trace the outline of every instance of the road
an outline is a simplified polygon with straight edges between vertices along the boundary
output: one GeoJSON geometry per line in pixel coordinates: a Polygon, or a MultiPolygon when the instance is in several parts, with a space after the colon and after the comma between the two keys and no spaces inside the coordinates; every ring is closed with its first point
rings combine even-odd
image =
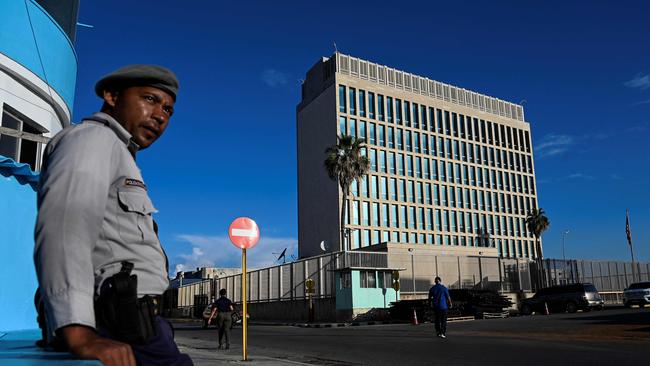
{"type": "MultiPolygon", "coordinates": [[[[401,324],[320,328],[305,328],[290,326],[249,326],[249,356],[251,363],[321,365],[500,365],[513,362],[529,365],[637,365],[648,364],[650,355],[650,309],[641,309],[620,309],[571,314],[540,315],[500,319],[481,320],[449,323],[448,339],[435,338],[432,324],[411,325],[401,324]]],[[[232,349],[228,351],[216,351],[216,329],[202,330],[197,324],[178,325],[176,336],[179,345],[195,359],[197,365],[226,364],[241,359],[241,328],[234,329],[232,349]]]]}

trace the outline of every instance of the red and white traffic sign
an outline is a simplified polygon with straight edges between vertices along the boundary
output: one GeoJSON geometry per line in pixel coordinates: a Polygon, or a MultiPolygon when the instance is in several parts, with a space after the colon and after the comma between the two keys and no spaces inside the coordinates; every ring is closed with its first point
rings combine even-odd
{"type": "Polygon", "coordinates": [[[253,247],[257,244],[260,235],[258,227],[254,220],[246,217],[241,217],[234,220],[229,227],[229,237],[234,246],[240,249],[248,249],[253,247]]]}

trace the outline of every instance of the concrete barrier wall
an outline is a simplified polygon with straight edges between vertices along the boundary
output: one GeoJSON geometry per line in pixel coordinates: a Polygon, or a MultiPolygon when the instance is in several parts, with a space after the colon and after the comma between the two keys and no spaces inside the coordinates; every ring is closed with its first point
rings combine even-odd
{"type": "MultiPolygon", "coordinates": [[[[304,299],[289,301],[278,301],[248,304],[248,311],[250,315],[250,321],[262,321],[266,320],[273,321],[304,322],[308,322],[308,307],[309,301],[304,299]]],[[[334,298],[327,298],[323,299],[313,299],[315,322],[328,322],[336,320],[336,307],[334,298]]]]}

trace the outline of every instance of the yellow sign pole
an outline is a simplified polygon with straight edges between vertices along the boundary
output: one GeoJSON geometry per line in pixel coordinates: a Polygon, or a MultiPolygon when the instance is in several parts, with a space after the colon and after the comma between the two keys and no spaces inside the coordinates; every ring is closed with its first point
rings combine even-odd
{"type": "Polygon", "coordinates": [[[242,344],[243,356],[243,360],[246,361],[248,360],[247,347],[247,282],[246,259],[246,250],[245,247],[242,251],[242,300],[243,306],[242,323],[243,327],[242,328],[243,332],[242,333],[243,339],[242,344]]]}

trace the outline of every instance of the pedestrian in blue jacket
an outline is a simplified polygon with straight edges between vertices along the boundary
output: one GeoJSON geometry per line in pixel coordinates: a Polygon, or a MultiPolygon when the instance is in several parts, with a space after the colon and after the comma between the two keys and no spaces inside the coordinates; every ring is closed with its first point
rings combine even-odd
{"type": "Polygon", "coordinates": [[[435,285],[430,288],[428,297],[432,308],[433,308],[435,316],[435,327],[438,337],[446,338],[447,318],[447,310],[452,307],[452,302],[448,290],[441,282],[441,277],[435,277],[434,281],[435,285]]]}

